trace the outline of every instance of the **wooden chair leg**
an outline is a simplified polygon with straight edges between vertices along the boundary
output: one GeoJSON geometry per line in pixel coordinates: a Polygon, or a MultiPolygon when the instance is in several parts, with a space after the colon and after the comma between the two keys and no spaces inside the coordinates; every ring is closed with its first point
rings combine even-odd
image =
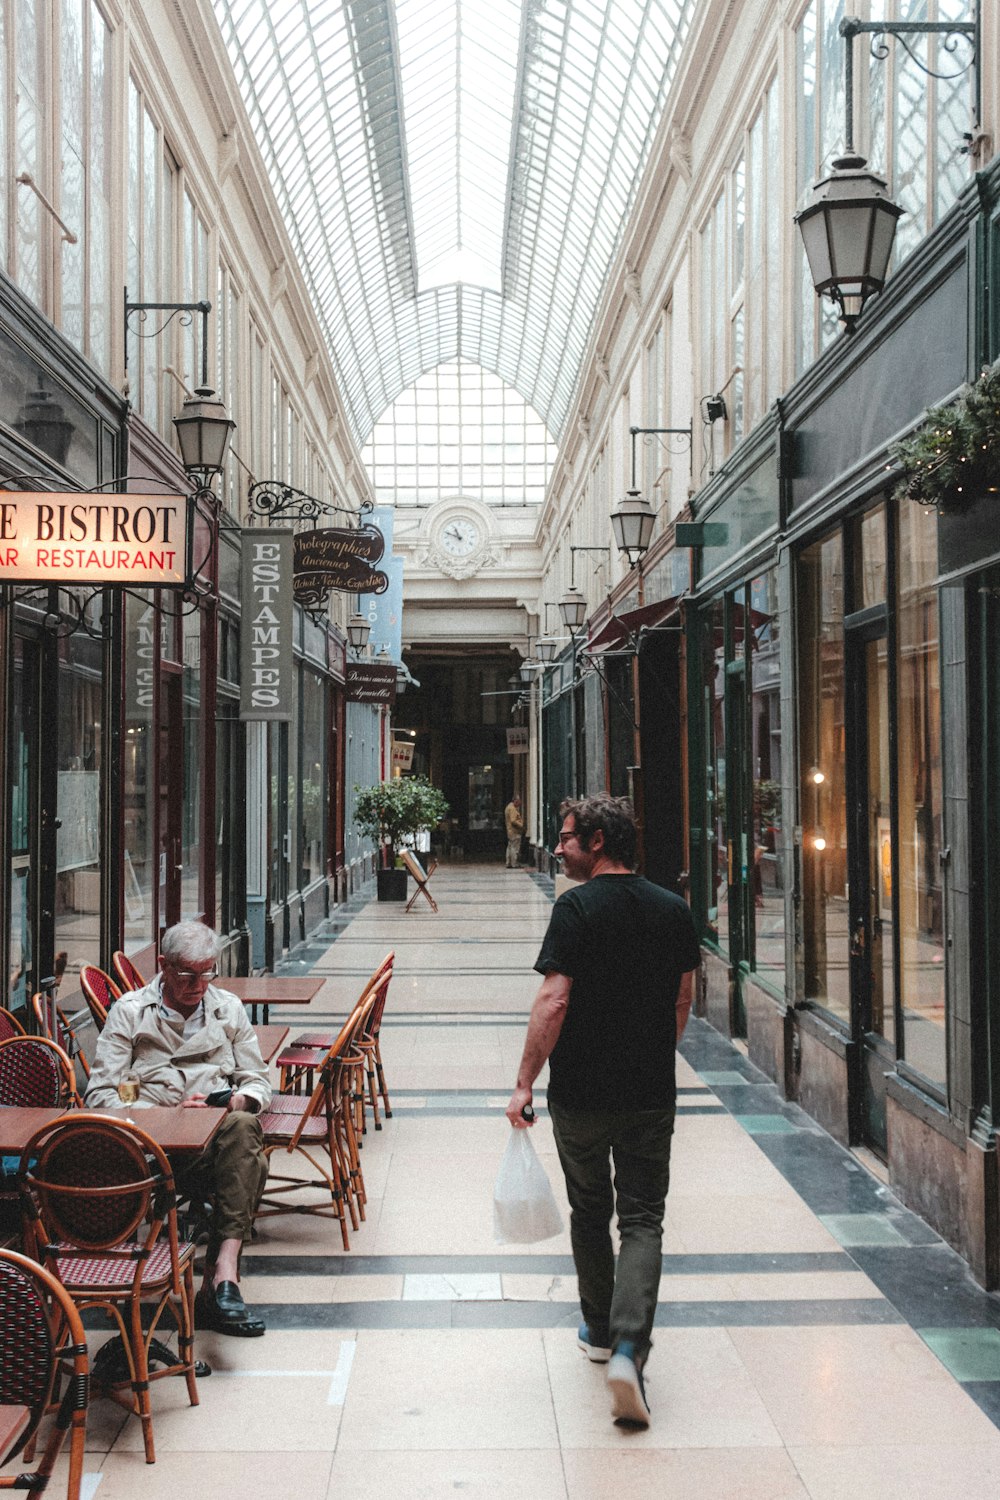
{"type": "Polygon", "coordinates": [[[376,1036],[375,1041],[374,1054],[378,1085],[382,1100],[386,1118],[392,1118],[392,1112],[385,1080],[380,1047],[380,1039],[376,1036]]]}

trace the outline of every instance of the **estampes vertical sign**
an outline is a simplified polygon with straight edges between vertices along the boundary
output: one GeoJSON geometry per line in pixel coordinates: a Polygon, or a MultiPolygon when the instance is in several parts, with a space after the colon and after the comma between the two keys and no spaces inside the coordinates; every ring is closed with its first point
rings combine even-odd
{"type": "Polygon", "coordinates": [[[291,720],[293,704],[293,531],[271,529],[243,530],[242,553],[241,699],[239,716],[244,720],[291,720]]]}

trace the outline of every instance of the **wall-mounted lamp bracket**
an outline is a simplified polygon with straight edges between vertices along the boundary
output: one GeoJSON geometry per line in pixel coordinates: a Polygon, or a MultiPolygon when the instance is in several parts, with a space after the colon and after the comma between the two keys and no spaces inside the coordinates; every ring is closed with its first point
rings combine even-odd
{"type": "Polygon", "coordinates": [[[578,552],[599,552],[604,553],[610,556],[610,546],[598,546],[570,545],[571,561],[571,575],[570,588],[575,590],[575,554],[578,552]]]}
{"type": "MultiPolygon", "coordinates": [[[[631,444],[631,490],[637,489],[636,470],[636,437],[641,436],[647,439],[655,436],[670,439],[686,439],[689,453],[689,472],[693,477],[693,422],[686,427],[676,428],[650,428],[630,426],[631,444]]],[[[667,442],[668,452],[683,451],[672,447],[667,442]]]]}
{"type": "Polygon", "coordinates": [[[936,22],[864,21],[856,17],[844,17],[840,22],[839,33],[845,40],[845,156],[853,155],[853,42],[856,35],[871,34],[870,54],[874,58],[884,62],[889,56],[888,45],[879,38],[890,37],[898,41],[915,65],[928,76],[941,80],[952,80],[973,69],[973,126],[978,127],[980,120],[980,70],[978,64],[981,53],[981,17],[979,0],[976,0],[974,18],[971,22],[945,21],[936,22]],[[943,37],[942,49],[953,57],[962,41],[971,48],[971,56],[967,62],[948,73],[936,71],[919,57],[907,40],[910,36],[932,36],[943,37]]]}
{"type": "Polygon", "coordinates": [[[130,302],[126,286],[124,294],[124,368],[127,373],[128,365],[128,335],[130,331],[143,338],[158,336],[178,316],[183,326],[190,326],[195,314],[200,314],[202,321],[202,353],[200,386],[208,387],[208,316],[212,308],[212,302],[205,300],[189,303],[150,303],[130,302]],[[145,323],[150,313],[163,313],[168,315],[155,327],[145,332],[136,327],[130,327],[130,319],[134,313],[140,314],[139,323],[145,323]]]}

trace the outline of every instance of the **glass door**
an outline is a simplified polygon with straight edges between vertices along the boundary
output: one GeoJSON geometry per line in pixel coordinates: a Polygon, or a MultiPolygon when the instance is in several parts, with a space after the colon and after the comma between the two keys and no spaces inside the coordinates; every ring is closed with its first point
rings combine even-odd
{"type": "Polygon", "coordinates": [[[891,689],[889,651],[884,620],[848,632],[848,671],[853,745],[849,746],[850,971],[853,1030],[861,1048],[855,1105],[862,1139],[883,1156],[886,1150],[886,1073],[895,1067],[897,1024],[895,961],[896,859],[893,836],[890,718],[891,689]]]}
{"type": "Polygon", "coordinates": [[[178,669],[164,665],[160,677],[159,706],[159,789],[157,826],[158,832],[159,894],[158,907],[160,932],[181,920],[182,864],[182,815],[184,759],[178,739],[183,720],[182,676],[178,669]]]}
{"type": "Polygon", "coordinates": [[[39,664],[36,643],[15,634],[13,645],[13,667],[11,683],[9,736],[10,792],[10,892],[8,922],[9,967],[6,1005],[15,1011],[27,1006],[35,984],[35,929],[37,922],[37,848],[39,803],[38,788],[38,748],[39,664]]]}

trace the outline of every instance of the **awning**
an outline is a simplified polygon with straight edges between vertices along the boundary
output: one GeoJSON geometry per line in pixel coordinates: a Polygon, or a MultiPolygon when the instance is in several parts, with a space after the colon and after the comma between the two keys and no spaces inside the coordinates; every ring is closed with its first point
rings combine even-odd
{"type": "Polygon", "coordinates": [[[679,596],[674,596],[625,612],[620,615],[612,615],[588,643],[585,649],[590,655],[603,654],[623,648],[643,630],[653,630],[664,622],[677,608],[679,596]]]}

